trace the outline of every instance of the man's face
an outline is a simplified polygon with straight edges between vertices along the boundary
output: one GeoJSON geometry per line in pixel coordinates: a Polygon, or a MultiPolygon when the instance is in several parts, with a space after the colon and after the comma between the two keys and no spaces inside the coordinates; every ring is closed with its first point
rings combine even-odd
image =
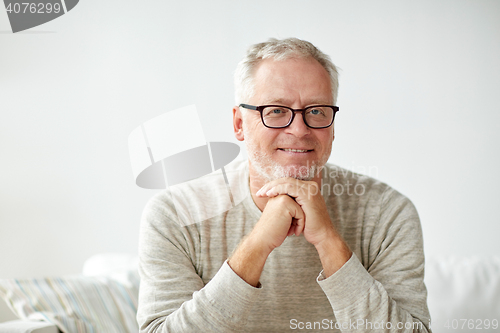
{"type": "MultiPolygon", "coordinates": [[[[334,133],[333,126],[323,129],[313,129],[306,126],[303,120],[301,113],[297,113],[290,127],[279,129],[266,128],[262,123],[259,112],[251,110],[246,110],[244,116],[235,108],[235,127],[236,137],[240,140],[246,140],[251,172],[255,172],[267,181],[284,177],[292,177],[304,180],[310,180],[314,178],[319,167],[323,166],[330,156],[334,133]],[[243,118],[242,125],[238,121],[238,115],[243,118]]],[[[270,104],[287,106],[296,109],[302,109],[308,106],[320,104],[333,105],[330,80],[327,72],[314,58],[293,58],[282,61],[276,61],[272,59],[264,59],[257,68],[254,76],[255,90],[254,96],[245,103],[257,106],[270,104]]]]}

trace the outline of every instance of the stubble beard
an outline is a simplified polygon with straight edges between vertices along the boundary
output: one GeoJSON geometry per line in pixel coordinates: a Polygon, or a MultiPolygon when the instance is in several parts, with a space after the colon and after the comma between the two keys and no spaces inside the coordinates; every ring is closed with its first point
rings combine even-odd
{"type": "Polygon", "coordinates": [[[307,161],[308,164],[299,166],[293,165],[284,166],[276,162],[268,155],[260,151],[252,135],[249,135],[250,131],[244,129],[245,131],[245,138],[248,155],[249,160],[253,168],[264,181],[268,182],[282,178],[286,178],[289,177],[305,181],[309,181],[320,175],[321,171],[326,163],[331,151],[331,145],[327,151],[328,153],[318,161],[307,161]]]}

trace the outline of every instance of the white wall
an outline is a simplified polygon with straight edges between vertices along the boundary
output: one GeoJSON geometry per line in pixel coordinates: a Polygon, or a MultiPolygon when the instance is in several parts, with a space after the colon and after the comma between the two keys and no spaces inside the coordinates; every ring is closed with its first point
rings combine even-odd
{"type": "Polygon", "coordinates": [[[500,252],[497,236],[500,232],[500,225],[496,207],[500,182],[499,135],[500,47],[500,2],[496,1],[253,1],[164,1],[84,0],[65,16],[23,33],[11,34],[5,10],[0,9],[0,238],[0,278],[25,277],[79,273],[86,257],[103,252],[136,252],[140,216],[146,201],[156,192],[135,187],[129,160],[127,144],[128,133],[143,122],[167,111],[193,103],[197,105],[208,141],[236,141],[232,135],[231,110],[233,103],[232,72],[248,45],[273,37],[295,36],[311,41],[328,54],[341,69],[339,106],[341,110],[336,119],[336,135],[331,162],[374,176],[388,183],[412,199],[421,216],[427,254],[489,255],[500,252]]]}

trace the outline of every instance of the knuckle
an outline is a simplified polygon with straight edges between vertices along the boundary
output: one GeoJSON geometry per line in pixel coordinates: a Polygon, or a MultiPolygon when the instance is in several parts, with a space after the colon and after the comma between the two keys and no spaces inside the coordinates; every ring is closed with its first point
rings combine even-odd
{"type": "Polygon", "coordinates": [[[276,205],[280,205],[286,203],[288,196],[286,195],[277,195],[277,196],[270,198],[269,197],[268,203],[274,204],[276,205]]]}
{"type": "Polygon", "coordinates": [[[288,195],[280,195],[278,196],[277,197],[280,203],[286,203],[292,200],[291,199],[288,195]]]}

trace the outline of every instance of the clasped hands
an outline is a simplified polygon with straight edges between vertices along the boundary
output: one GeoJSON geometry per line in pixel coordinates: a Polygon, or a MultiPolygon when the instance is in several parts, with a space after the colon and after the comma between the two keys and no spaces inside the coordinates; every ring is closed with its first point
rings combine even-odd
{"type": "Polygon", "coordinates": [[[342,267],[352,255],[350,249],[332,225],[324,199],[319,190],[318,183],[311,181],[303,181],[292,178],[282,178],[265,184],[255,195],[259,197],[269,197],[261,217],[254,227],[251,233],[242,241],[233,254],[228,263],[235,273],[252,286],[257,286],[268,255],[283,243],[287,236],[304,234],[305,239],[315,246],[324,270],[324,275],[328,277],[342,267]]]}
{"type": "Polygon", "coordinates": [[[258,238],[268,246],[270,251],[282,244],[286,237],[294,234],[298,237],[302,232],[307,241],[316,246],[329,239],[338,235],[334,229],[331,222],[326,205],[317,183],[313,181],[304,181],[293,178],[282,178],[270,182],[264,185],[256,194],[257,197],[269,197],[268,201],[261,218],[253,230],[258,233],[258,238]]]}

